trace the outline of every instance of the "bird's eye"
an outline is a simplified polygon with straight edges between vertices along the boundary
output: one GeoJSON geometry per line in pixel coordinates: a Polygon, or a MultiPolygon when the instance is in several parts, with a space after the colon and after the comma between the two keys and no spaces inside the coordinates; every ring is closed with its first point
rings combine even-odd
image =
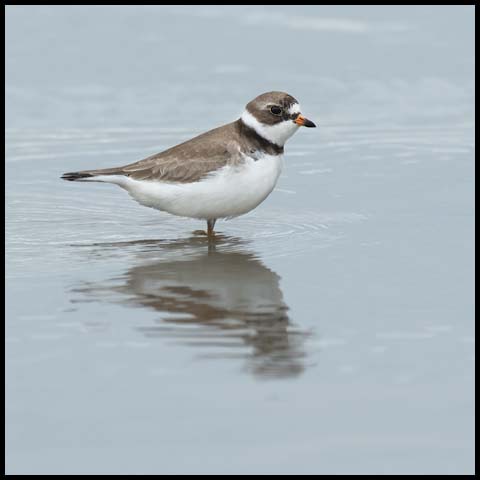
{"type": "Polygon", "coordinates": [[[280,107],[276,106],[272,106],[270,109],[270,110],[273,115],[277,115],[277,116],[282,114],[282,109],[280,107]]]}

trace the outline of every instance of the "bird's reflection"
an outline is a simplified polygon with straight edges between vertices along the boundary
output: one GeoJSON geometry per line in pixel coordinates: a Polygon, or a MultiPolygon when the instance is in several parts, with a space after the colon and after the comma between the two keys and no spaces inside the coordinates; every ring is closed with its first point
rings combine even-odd
{"type": "MultiPolygon", "coordinates": [[[[125,242],[95,245],[97,249],[111,249],[131,247],[139,248],[135,255],[136,265],[130,268],[108,288],[110,293],[116,293],[115,300],[131,305],[151,308],[163,314],[152,325],[135,327],[146,337],[159,337],[171,339],[190,345],[208,357],[226,358],[239,357],[246,359],[246,368],[256,376],[265,377],[283,377],[299,375],[305,368],[304,340],[308,334],[292,325],[279,283],[280,277],[266,266],[237,239],[229,237],[218,238],[214,243],[203,238],[194,237],[190,239],[170,242],[156,241],[125,242]]],[[[102,298],[105,286],[93,285],[80,289],[85,293],[102,298]]]]}

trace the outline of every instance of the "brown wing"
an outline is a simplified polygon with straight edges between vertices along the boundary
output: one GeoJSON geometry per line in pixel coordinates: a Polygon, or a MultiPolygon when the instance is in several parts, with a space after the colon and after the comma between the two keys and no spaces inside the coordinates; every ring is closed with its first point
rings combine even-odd
{"type": "Polygon", "coordinates": [[[118,169],[116,174],[122,174],[138,180],[153,180],[169,182],[190,183],[198,180],[228,164],[235,163],[242,159],[239,150],[233,142],[236,133],[233,123],[210,131],[160,153],[118,169]]]}
{"type": "Polygon", "coordinates": [[[65,173],[61,178],[73,181],[89,179],[96,176],[113,175],[124,175],[139,180],[150,180],[167,182],[188,183],[195,182],[228,164],[240,163],[243,158],[239,146],[239,126],[237,121],[204,133],[188,141],[173,147],[165,151],[128,165],[121,167],[65,173]]]}

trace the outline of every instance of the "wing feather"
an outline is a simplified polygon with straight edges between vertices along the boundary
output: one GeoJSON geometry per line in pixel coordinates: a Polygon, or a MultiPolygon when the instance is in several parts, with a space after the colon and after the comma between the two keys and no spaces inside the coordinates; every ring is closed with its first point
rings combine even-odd
{"type": "Polygon", "coordinates": [[[69,180],[75,180],[103,175],[123,175],[138,180],[147,180],[177,183],[189,183],[197,181],[227,165],[241,163],[244,159],[239,144],[238,121],[209,131],[183,143],[134,163],[125,166],[95,170],[87,170],[79,172],[73,172],[66,174],[62,178],[69,180]]]}
{"type": "Polygon", "coordinates": [[[138,180],[149,180],[184,183],[188,183],[197,181],[211,173],[229,164],[238,163],[242,157],[238,148],[231,141],[233,132],[228,131],[229,124],[201,135],[165,151],[121,168],[119,173],[138,180]]]}

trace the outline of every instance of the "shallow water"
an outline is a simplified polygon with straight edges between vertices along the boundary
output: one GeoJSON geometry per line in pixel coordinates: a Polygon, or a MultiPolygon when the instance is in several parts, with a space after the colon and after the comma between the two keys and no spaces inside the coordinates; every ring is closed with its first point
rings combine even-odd
{"type": "Polygon", "coordinates": [[[274,7],[208,7],[45,7],[7,7],[6,216],[6,474],[151,473],[305,473],[473,473],[474,361],[473,227],[474,217],[473,8],[274,7]],[[236,117],[249,99],[271,88],[286,90],[301,101],[304,113],[320,128],[300,130],[286,147],[285,168],[275,192],[258,208],[246,216],[216,224],[220,235],[214,243],[191,232],[204,225],[141,207],[115,186],[61,182],[62,172],[130,163],[236,117]]]}

